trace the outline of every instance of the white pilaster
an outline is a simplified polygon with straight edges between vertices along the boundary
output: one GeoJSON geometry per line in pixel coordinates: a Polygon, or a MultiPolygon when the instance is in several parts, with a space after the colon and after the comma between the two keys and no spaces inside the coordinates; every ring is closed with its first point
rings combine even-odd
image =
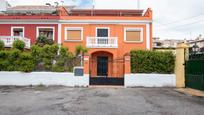
{"type": "Polygon", "coordinates": [[[150,24],[148,24],[150,23],[146,24],[146,47],[149,51],[150,50],[150,46],[151,48],[150,43],[150,24]]]}

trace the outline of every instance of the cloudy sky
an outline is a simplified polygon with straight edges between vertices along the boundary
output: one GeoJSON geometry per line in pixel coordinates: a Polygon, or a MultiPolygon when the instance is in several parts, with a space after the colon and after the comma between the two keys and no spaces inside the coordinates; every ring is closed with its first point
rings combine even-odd
{"type": "MultiPolygon", "coordinates": [[[[154,27],[154,37],[159,37],[163,39],[192,39],[196,38],[199,34],[202,34],[204,38],[204,9],[203,11],[204,4],[204,0],[140,0],[140,7],[141,9],[145,9],[149,7],[152,8],[154,17],[153,21],[154,27]]],[[[102,9],[136,9],[138,8],[137,1],[139,0],[95,0],[95,8],[102,9]]],[[[35,5],[44,4],[48,2],[52,4],[56,1],[60,2],[60,4],[62,0],[8,0],[11,5],[35,5]]],[[[73,4],[83,8],[91,7],[92,3],[92,0],[64,0],[64,5],[73,5],[73,4]]]]}

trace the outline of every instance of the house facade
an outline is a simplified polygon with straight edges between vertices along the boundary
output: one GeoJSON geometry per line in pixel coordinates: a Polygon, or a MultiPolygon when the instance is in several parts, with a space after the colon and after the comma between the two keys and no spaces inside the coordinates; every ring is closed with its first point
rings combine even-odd
{"type": "Polygon", "coordinates": [[[130,74],[130,58],[129,54],[131,50],[152,50],[152,9],[147,9],[146,11],[142,10],[107,10],[85,9],[77,9],[64,7],[60,7],[56,8],[50,6],[33,8],[33,6],[22,7],[18,7],[8,10],[6,14],[0,15],[0,38],[3,36],[19,36],[27,38],[31,41],[31,44],[34,44],[37,38],[41,33],[54,40],[58,44],[69,48],[70,51],[74,53],[76,46],[81,45],[88,48],[89,50],[84,59],[84,70],[85,74],[89,74],[93,78],[98,77],[119,78],[123,78],[125,74],[130,74]],[[43,13],[34,9],[38,9],[42,8],[43,13]],[[21,15],[17,14],[21,13],[21,15]]]}
{"type": "Polygon", "coordinates": [[[85,59],[85,61],[89,60],[89,65],[85,69],[89,68],[86,73],[93,77],[100,77],[107,76],[111,78],[123,78],[125,73],[125,69],[130,68],[125,66],[125,61],[124,59],[126,55],[129,55],[130,51],[134,49],[137,50],[152,50],[152,13],[151,8],[144,12],[143,10],[94,10],[72,9],[74,10],[69,10],[68,14],[60,18],[61,35],[59,43],[69,48],[70,51],[74,52],[77,45],[81,45],[85,47],[89,48],[88,54],[89,58],[85,59]]]}
{"type": "MultiPolygon", "coordinates": [[[[30,44],[34,44],[40,34],[43,34],[49,38],[54,40],[57,44],[58,38],[58,26],[59,14],[57,13],[58,9],[52,6],[16,6],[14,7],[6,8],[8,9],[4,12],[5,13],[0,15],[0,38],[4,40],[11,41],[13,40],[11,39],[16,39],[20,37],[20,38],[26,42],[30,42],[30,44]]],[[[10,47],[11,43],[9,43],[5,45],[9,47],[10,47]]]]}

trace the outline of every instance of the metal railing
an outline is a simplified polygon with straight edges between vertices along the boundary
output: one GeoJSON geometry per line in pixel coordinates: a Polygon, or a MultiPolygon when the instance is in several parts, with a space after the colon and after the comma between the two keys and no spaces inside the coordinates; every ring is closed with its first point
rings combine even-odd
{"type": "Polygon", "coordinates": [[[0,36],[0,41],[1,39],[4,43],[4,46],[7,47],[12,47],[13,42],[18,39],[23,41],[25,44],[25,48],[30,48],[31,45],[30,40],[30,39],[24,37],[16,36],[0,36]]]}
{"type": "Polygon", "coordinates": [[[118,48],[118,38],[116,37],[87,37],[87,41],[86,46],[89,48],[118,48]]]}

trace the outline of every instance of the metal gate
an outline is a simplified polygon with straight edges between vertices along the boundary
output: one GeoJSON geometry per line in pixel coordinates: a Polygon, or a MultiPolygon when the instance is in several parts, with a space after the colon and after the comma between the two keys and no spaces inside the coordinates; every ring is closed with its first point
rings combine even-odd
{"type": "Polygon", "coordinates": [[[193,54],[195,55],[191,55],[190,54],[189,59],[190,60],[186,61],[185,66],[185,81],[186,87],[192,88],[194,89],[203,90],[204,92],[204,58],[200,58],[203,56],[204,56],[204,54],[193,54]]]}
{"type": "MultiPolygon", "coordinates": [[[[112,65],[115,64],[117,65],[117,76],[114,76],[114,77],[110,75],[109,77],[107,73],[100,73],[103,72],[104,68],[103,67],[107,64],[102,63],[104,62],[104,57],[98,56],[99,57],[95,60],[91,60],[92,65],[94,63],[101,66],[102,67],[98,67],[98,66],[95,68],[90,68],[91,71],[93,71],[93,69],[97,69],[96,72],[97,73],[96,76],[90,76],[90,85],[124,85],[124,60],[122,59],[108,60],[108,63],[112,63],[112,65]],[[103,71],[99,71],[99,69],[101,70],[103,71]]],[[[113,67],[111,66],[112,67],[107,67],[108,70],[106,71],[113,71],[113,67]]],[[[106,63],[106,60],[105,61],[106,63]]]]}

